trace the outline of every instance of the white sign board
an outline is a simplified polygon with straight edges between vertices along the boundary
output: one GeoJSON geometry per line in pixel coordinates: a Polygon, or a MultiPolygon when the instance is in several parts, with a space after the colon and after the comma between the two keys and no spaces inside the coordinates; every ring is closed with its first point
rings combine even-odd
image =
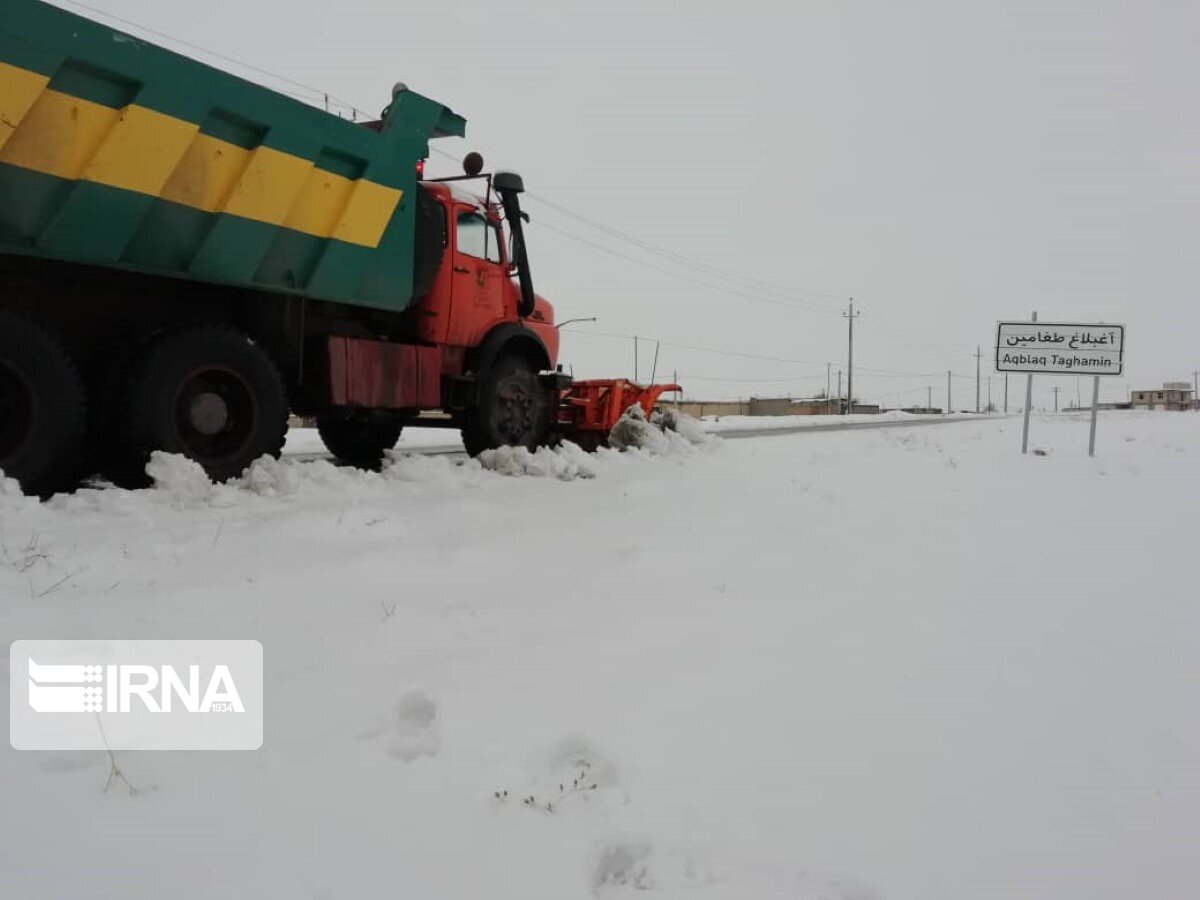
{"type": "Polygon", "coordinates": [[[996,371],[1013,372],[1076,375],[1121,375],[1123,368],[1124,325],[1066,324],[1031,322],[999,322],[996,349],[996,371]]]}

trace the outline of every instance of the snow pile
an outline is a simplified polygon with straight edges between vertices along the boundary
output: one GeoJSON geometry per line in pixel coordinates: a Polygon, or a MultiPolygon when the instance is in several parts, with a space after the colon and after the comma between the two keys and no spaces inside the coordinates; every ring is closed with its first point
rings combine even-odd
{"type": "Polygon", "coordinates": [[[655,422],[661,425],[665,430],[675,432],[694,445],[716,440],[706,432],[702,422],[689,414],[673,408],[667,408],[660,414],[656,415],[655,422]]]}
{"type": "Polygon", "coordinates": [[[652,455],[663,456],[690,452],[695,445],[703,444],[712,440],[705,432],[699,421],[685,414],[671,410],[663,414],[656,413],[650,421],[640,406],[635,404],[630,406],[609,432],[608,447],[619,451],[641,450],[652,455]]]}
{"type": "Polygon", "coordinates": [[[204,469],[196,462],[180,455],[155,450],[146,466],[146,473],[152,480],[154,489],[170,495],[179,502],[202,501],[211,498],[214,486],[204,469]]]}
{"type": "MultiPolygon", "coordinates": [[[[221,507],[241,505],[248,494],[276,499],[294,496],[306,490],[323,488],[344,491],[362,482],[361,475],[370,475],[350,468],[340,468],[326,461],[304,463],[264,456],[254,461],[241,476],[224,483],[214,483],[197,463],[182,456],[155,451],[145,470],[152,480],[154,492],[167,496],[178,506],[206,504],[221,507]]],[[[110,495],[123,493],[116,488],[100,493],[110,495]]]]}
{"type": "MultiPolygon", "coordinates": [[[[240,504],[239,497],[247,494],[276,499],[306,494],[336,493],[341,495],[377,493],[388,486],[408,483],[429,486],[451,487],[477,483],[482,473],[477,461],[388,451],[381,470],[377,472],[336,465],[326,460],[303,460],[264,456],[253,462],[243,475],[224,484],[214,484],[198,464],[182,456],[155,452],[146,468],[155,492],[169,497],[178,505],[207,504],[225,506],[240,504]]],[[[110,495],[129,492],[111,489],[98,493],[110,495]]]]}
{"type": "Polygon", "coordinates": [[[533,453],[523,447],[503,447],[484,451],[478,458],[479,465],[484,469],[508,476],[527,476],[553,478],[564,481],[595,478],[596,472],[591,457],[575,444],[568,441],[556,447],[538,447],[533,453]]]}
{"type": "Polygon", "coordinates": [[[24,508],[37,505],[37,499],[25,496],[22,491],[19,483],[15,480],[4,475],[3,470],[0,470],[0,511],[9,511],[16,512],[24,508]]]}
{"type": "Polygon", "coordinates": [[[392,450],[385,452],[385,460],[380,475],[385,482],[409,483],[450,487],[459,487],[479,484],[483,479],[483,473],[477,460],[466,458],[457,458],[441,455],[427,455],[392,450]]]}
{"type": "MultiPolygon", "coordinates": [[[[264,456],[255,461],[245,472],[238,483],[242,488],[259,495],[270,497],[281,497],[295,495],[300,489],[303,481],[300,468],[296,465],[268,456],[264,456]]],[[[326,462],[316,462],[307,467],[304,474],[310,478],[314,476],[331,476],[337,468],[326,462]]]]}
{"type": "MultiPolygon", "coordinates": [[[[177,508],[208,506],[221,508],[241,505],[250,496],[273,499],[335,495],[341,498],[383,496],[404,485],[419,486],[423,491],[477,486],[492,473],[507,476],[529,476],[567,480],[596,478],[594,458],[570,442],[554,448],[543,447],[531,452],[523,448],[504,447],[486,452],[478,459],[388,451],[379,472],[335,465],[327,460],[262,457],[252,463],[242,475],[225,483],[214,483],[199,464],[182,456],[155,451],[145,469],[153,484],[149,491],[128,491],[113,487],[97,490],[84,489],[59,499],[59,506],[114,511],[121,507],[155,505],[155,500],[165,500],[177,508]]],[[[23,496],[15,480],[0,480],[0,509],[38,502],[23,496]]]]}

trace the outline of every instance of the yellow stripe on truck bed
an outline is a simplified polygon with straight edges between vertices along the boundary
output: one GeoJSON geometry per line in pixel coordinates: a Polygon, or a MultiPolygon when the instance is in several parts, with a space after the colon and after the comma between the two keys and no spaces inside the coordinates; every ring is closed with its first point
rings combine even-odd
{"type": "Polygon", "coordinates": [[[0,62],[0,162],[69,180],[85,180],[152,196],[211,213],[224,213],[371,248],[377,247],[403,192],[365,179],[352,180],[316,167],[311,161],[264,146],[249,150],[199,132],[198,125],[134,104],[119,110],[47,88],[46,77],[0,62]]]}

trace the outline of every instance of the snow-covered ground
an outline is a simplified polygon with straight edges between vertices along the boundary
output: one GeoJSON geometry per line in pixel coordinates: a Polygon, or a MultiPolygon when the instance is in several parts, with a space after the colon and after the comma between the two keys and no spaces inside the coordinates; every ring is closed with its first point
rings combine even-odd
{"type": "Polygon", "coordinates": [[[260,465],[240,484],[214,488],[187,467],[160,460],[158,489],[85,491],[42,504],[0,491],[0,638],[254,638],[266,648],[266,742],[259,752],[116,754],[137,795],[103,787],[111,766],[104,754],[0,751],[0,896],[16,898],[569,898],[654,896],[668,898],[1194,898],[1200,884],[1200,693],[1195,549],[1200,527],[1200,414],[1104,413],[1097,459],[1086,458],[1087,417],[1036,417],[1031,444],[1046,455],[1019,455],[1020,419],[687,444],[676,440],[661,457],[639,453],[492,462],[503,471],[539,471],[559,477],[508,477],[454,457],[401,457],[380,475],[295,459],[260,465]]]}

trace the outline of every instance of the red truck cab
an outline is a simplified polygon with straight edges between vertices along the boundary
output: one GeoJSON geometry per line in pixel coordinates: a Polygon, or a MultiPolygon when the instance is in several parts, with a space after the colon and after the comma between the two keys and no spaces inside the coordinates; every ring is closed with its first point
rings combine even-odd
{"type": "Polygon", "coordinates": [[[403,313],[399,331],[373,337],[334,333],[326,338],[329,391],[324,409],[317,410],[318,427],[329,449],[344,460],[369,463],[378,460],[406,424],[437,422],[460,430],[467,450],[473,454],[504,445],[535,447],[549,440],[558,422],[561,397],[569,381],[558,372],[559,337],[552,306],[533,291],[518,195],[524,190],[520,176],[502,171],[485,176],[467,166],[466,177],[419,182],[415,202],[414,302],[403,313]],[[485,196],[469,191],[465,182],[484,180],[485,196]],[[448,412],[450,417],[432,420],[424,412],[448,412]]]}
{"type": "Polygon", "coordinates": [[[490,332],[507,323],[520,322],[536,335],[546,349],[550,370],[557,364],[559,341],[552,304],[537,295],[531,314],[521,317],[521,291],[510,254],[510,244],[499,206],[463,189],[458,182],[422,182],[420,187],[441,209],[434,214],[434,231],[441,231],[442,258],[428,291],[418,298],[413,308],[417,340],[444,347],[447,360],[461,359],[467,350],[481,346],[490,332]]]}

